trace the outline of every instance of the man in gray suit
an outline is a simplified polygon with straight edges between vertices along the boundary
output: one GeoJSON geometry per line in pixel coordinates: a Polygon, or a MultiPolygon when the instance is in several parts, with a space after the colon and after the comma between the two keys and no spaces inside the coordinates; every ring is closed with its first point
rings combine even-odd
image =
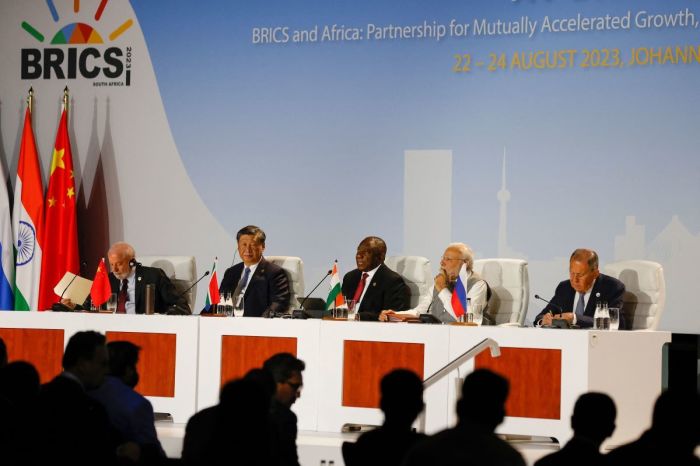
{"type": "Polygon", "coordinates": [[[491,292],[488,285],[473,269],[473,252],[470,247],[463,243],[451,243],[446,249],[440,261],[440,271],[434,279],[434,284],[427,295],[422,296],[417,306],[406,311],[398,311],[391,309],[382,311],[380,315],[380,321],[399,320],[409,320],[418,318],[420,314],[429,313],[443,322],[453,322],[457,320],[451,302],[453,288],[462,266],[466,264],[467,276],[466,292],[472,306],[482,306],[484,317],[483,324],[489,324],[490,320],[487,314],[487,307],[491,292]]]}

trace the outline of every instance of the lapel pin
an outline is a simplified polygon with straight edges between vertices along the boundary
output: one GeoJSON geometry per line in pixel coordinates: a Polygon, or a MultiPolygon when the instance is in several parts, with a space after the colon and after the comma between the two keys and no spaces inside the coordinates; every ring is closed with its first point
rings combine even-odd
{"type": "Polygon", "coordinates": [[[141,281],[142,279],[142,277],[140,276],[136,278],[138,279],[136,280],[141,281]]]}

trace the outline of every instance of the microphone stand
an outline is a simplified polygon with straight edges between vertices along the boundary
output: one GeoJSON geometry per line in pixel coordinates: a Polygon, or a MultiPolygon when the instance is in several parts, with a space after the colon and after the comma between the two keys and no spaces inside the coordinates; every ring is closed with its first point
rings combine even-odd
{"type": "Polygon", "coordinates": [[[293,310],[292,314],[292,318],[306,319],[310,316],[304,309],[304,305],[306,301],[315,290],[324,282],[326,278],[332,274],[332,270],[328,270],[328,271],[316,285],[303,299],[300,304],[299,309],[293,310]]]}
{"type": "MultiPolygon", "coordinates": [[[[192,310],[186,311],[184,307],[178,304],[170,305],[168,311],[165,313],[168,315],[190,315],[192,310]]],[[[178,300],[183,297],[196,285],[203,279],[210,274],[210,270],[206,270],[203,275],[198,278],[195,282],[182,292],[178,296],[178,300]]]]}

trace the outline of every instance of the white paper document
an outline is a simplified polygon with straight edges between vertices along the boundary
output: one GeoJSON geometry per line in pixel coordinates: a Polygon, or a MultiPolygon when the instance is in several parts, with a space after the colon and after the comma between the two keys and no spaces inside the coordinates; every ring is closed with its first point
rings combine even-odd
{"type": "Polygon", "coordinates": [[[89,294],[93,281],[74,274],[70,272],[67,272],[54,288],[54,293],[59,296],[63,296],[63,299],[70,299],[75,304],[83,304],[89,294]]]}

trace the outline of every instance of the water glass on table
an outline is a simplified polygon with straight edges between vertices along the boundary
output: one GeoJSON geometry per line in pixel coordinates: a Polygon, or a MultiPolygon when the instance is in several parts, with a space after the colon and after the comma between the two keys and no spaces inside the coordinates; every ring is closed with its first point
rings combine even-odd
{"type": "Polygon", "coordinates": [[[241,292],[241,294],[237,296],[237,297],[233,303],[233,316],[236,317],[243,317],[244,313],[244,296],[241,292]]]}
{"type": "Polygon", "coordinates": [[[618,330],[619,328],[620,312],[620,308],[611,307],[609,309],[608,307],[609,319],[609,330],[618,330]]]}
{"type": "Polygon", "coordinates": [[[350,300],[346,300],[347,310],[347,319],[348,321],[352,321],[357,320],[357,304],[355,300],[349,299],[350,300]]]}

